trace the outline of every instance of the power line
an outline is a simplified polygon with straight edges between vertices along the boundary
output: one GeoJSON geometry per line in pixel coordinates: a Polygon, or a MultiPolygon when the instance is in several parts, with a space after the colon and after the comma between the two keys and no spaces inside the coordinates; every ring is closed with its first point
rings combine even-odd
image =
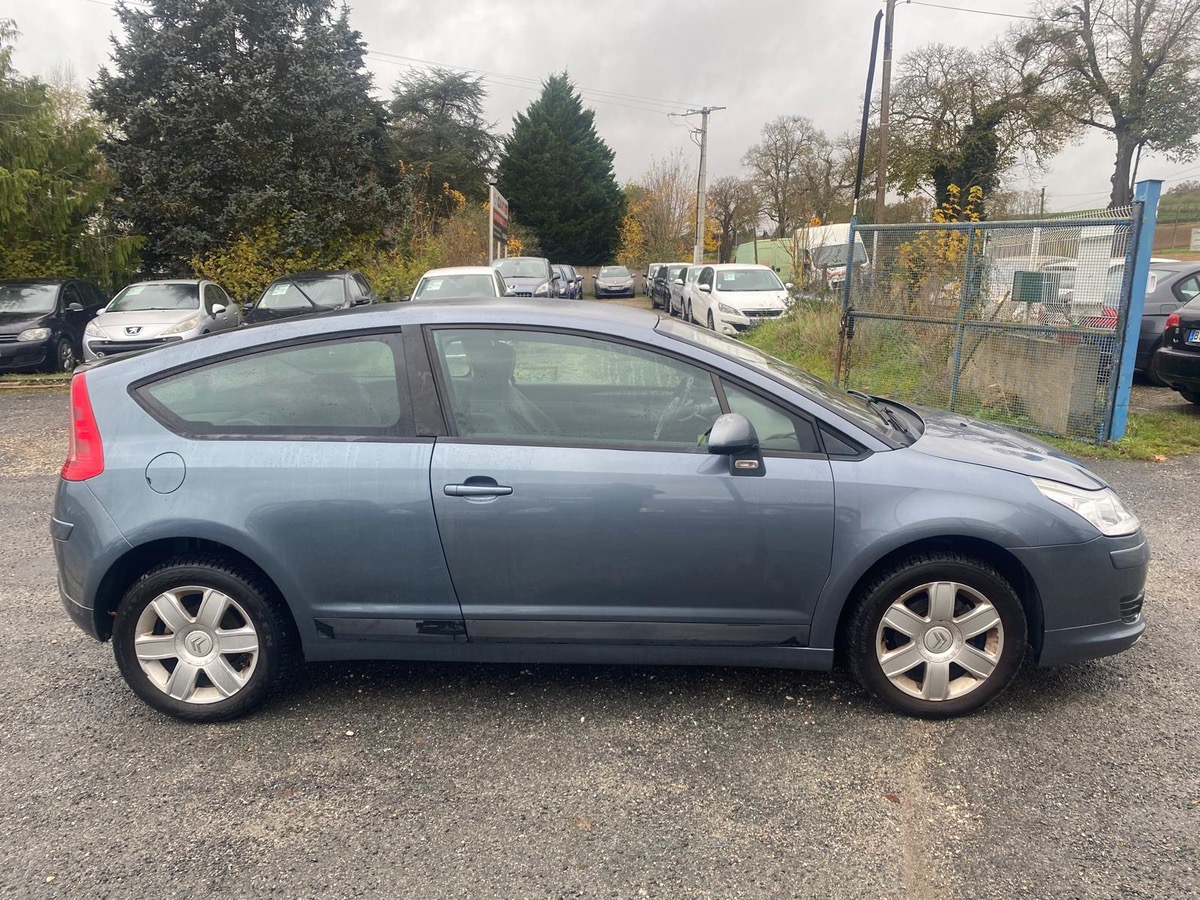
{"type": "Polygon", "coordinates": [[[996,11],[953,6],[927,2],[923,0],[906,0],[907,4],[939,9],[992,16],[1035,21],[1049,21],[1043,17],[1021,14],[1008,13],[996,11]]]}

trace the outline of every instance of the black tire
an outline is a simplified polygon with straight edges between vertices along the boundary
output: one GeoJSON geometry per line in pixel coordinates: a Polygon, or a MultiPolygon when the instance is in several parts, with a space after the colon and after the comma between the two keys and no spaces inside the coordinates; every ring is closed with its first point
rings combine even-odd
{"type": "Polygon", "coordinates": [[[1165,387],[1167,383],[1158,375],[1157,352],[1161,345],[1161,340],[1153,348],[1148,362],[1144,371],[1144,375],[1147,381],[1154,386],[1165,387]]]}
{"type": "MultiPolygon", "coordinates": [[[[1009,687],[1026,655],[1028,639],[1027,626],[1022,603],[1009,583],[997,570],[983,561],[950,551],[915,554],[876,574],[853,599],[853,611],[843,637],[843,649],[849,665],[860,682],[883,703],[899,713],[930,719],[944,719],[977,711],[1009,687]],[[881,639],[886,633],[880,626],[885,614],[902,596],[932,582],[954,582],[979,594],[989,602],[999,618],[999,629],[966,641],[977,643],[996,640],[995,633],[1002,637],[993,670],[980,680],[950,658],[944,663],[951,674],[946,693],[956,685],[962,694],[939,700],[924,699],[901,690],[885,673],[879,658],[881,639]]],[[[912,644],[926,650],[925,639],[913,637],[912,644]]],[[[964,592],[954,594],[957,610],[961,597],[972,598],[964,592]]],[[[928,671],[928,665],[923,663],[911,671],[928,671]]],[[[915,602],[919,605],[922,597],[918,591],[915,602]]]]}
{"type": "Polygon", "coordinates": [[[715,331],[715,320],[710,309],[707,314],[707,326],[710,331],[715,331]]]}
{"type": "Polygon", "coordinates": [[[63,372],[68,373],[72,372],[78,364],[78,358],[73,346],[68,338],[62,336],[56,345],[55,356],[49,369],[54,372],[63,372]]]}
{"type": "Polygon", "coordinates": [[[1193,404],[1200,405],[1200,392],[1185,390],[1180,390],[1179,393],[1185,400],[1193,404]]]}
{"type": "Polygon", "coordinates": [[[148,705],[161,712],[180,719],[201,722],[223,721],[246,714],[257,707],[290,678],[299,661],[298,639],[293,622],[282,599],[264,578],[252,570],[217,556],[196,554],[177,557],[160,564],[143,575],[127,592],[119,605],[113,627],[113,648],[117,664],[128,685],[148,705]],[[245,614],[244,618],[257,632],[257,658],[244,685],[229,697],[212,702],[190,702],[171,697],[151,679],[138,660],[134,647],[139,621],[149,605],[165,592],[179,589],[185,586],[213,588],[229,597],[245,614]]]}

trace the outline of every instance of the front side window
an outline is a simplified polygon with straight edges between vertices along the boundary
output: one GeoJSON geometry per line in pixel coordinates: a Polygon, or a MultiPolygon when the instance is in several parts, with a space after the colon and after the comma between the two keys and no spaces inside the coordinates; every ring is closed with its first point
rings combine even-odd
{"type": "Polygon", "coordinates": [[[260,299],[258,306],[264,309],[279,310],[291,309],[338,308],[346,303],[346,290],[344,280],[340,277],[328,277],[326,278],[301,278],[277,281],[268,287],[260,299]]]}
{"type": "Polygon", "coordinates": [[[206,312],[211,316],[216,314],[214,308],[218,305],[228,306],[227,298],[223,294],[219,287],[214,284],[206,284],[204,287],[204,303],[206,312]]]}
{"type": "Polygon", "coordinates": [[[721,411],[711,377],[705,370],[648,350],[582,336],[520,330],[446,329],[433,332],[451,414],[460,438],[530,441],[542,444],[577,444],[677,450],[695,449],[721,411]]]}
{"type": "Polygon", "coordinates": [[[698,278],[698,283],[700,284],[713,285],[713,278],[714,270],[710,267],[706,267],[701,272],[698,278]]]}
{"type": "Polygon", "coordinates": [[[412,434],[411,417],[406,400],[402,402],[397,380],[398,361],[390,343],[382,337],[370,337],[315,343],[257,352],[172,375],[140,388],[138,393],[177,430],[198,434],[321,436],[404,436],[412,434]]]}
{"type": "Polygon", "coordinates": [[[175,310],[198,309],[200,305],[199,284],[173,283],[149,283],[131,285],[120,292],[107,307],[106,312],[115,312],[157,310],[175,310]]]}
{"type": "Polygon", "coordinates": [[[758,435],[760,448],[764,451],[778,451],[800,453],[817,453],[818,447],[815,432],[811,423],[787,412],[775,405],[724,380],[723,387],[730,412],[742,414],[750,421],[758,435]]]}
{"type": "Polygon", "coordinates": [[[352,276],[353,283],[357,286],[358,290],[357,293],[361,296],[368,297],[372,294],[372,290],[364,277],[356,274],[352,276]]]}

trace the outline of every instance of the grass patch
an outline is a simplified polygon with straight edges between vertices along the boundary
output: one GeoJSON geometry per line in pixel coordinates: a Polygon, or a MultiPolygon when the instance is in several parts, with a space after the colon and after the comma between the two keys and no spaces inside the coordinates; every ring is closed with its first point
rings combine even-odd
{"type": "Polygon", "coordinates": [[[72,376],[68,373],[11,373],[9,374],[0,374],[0,386],[41,386],[68,385],[72,376]]]}
{"type": "Polygon", "coordinates": [[[1052,437],[1041,437],[1047,442],[1076,457],[1091,459],[1122,459],[1152,461],[1163,461],[1172,457],[1200,452],[1200,407],[1184,410],[1163,410],[1130,414],[1126,434],[1119,440],[1106,445],[1098,445],[1052,437]]]}

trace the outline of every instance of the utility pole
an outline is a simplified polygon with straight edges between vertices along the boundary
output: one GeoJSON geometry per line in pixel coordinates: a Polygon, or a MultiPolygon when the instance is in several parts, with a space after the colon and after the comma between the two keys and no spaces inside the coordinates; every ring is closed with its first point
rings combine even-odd
{"type": "Polygon", "coordinates": [[[700,149],[701,149],[697,192],[696,239],[693,256],[693,263],[698,265],[703,262],[705,227],[707,142],[708,120],[709,114],[713,112],[726,109],[725,107],[707,107],[697,110],[690,110],[683,115],[701,114],[702,118],[700,133],[701,138],[700,149]]]}
{"type": "Polygon", "coordinates": [[[879,123],[878,148],[874,224],[882,224],[886,200],[887,176],[888,172],[887,163],[890,110],[890,98],[894,17],[897,0],[886,0],[886,5],[881,84],[881,103],[879,123]]]}

